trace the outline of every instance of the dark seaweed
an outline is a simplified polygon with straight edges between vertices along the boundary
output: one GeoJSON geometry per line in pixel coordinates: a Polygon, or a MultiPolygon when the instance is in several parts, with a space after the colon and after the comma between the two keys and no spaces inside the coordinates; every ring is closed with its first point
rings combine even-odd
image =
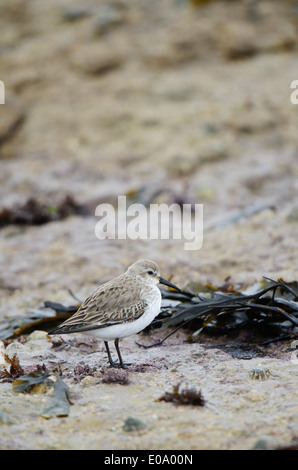
{"type": "Polygon", "coordinates": [[[11,224],[22,225],[41,225],[56,220],[60,220],[72,215],[90,215],[90,210],[84,205],[79,203],[70,195],[66,195],[62,201],[57,204],[48,205],[37,200],[35,198],[31,198],[23,204],[17,205],[11,208],[2,208],[0,211],[0,228],[11,224]]]}
{"type": "MultiPolygon", "coordinates": [[[[205,290],[196,294],[184,292],[178,294],[180,301],[182,296],[188,296],[188,301],[181,301],[178,305],[165,307],[160,314],[152,323],[150,328],[158,327],[162,330],[171,327],[175,328],[162,339],[148,346],[138,343],[138,345],[147,348],[162,344],[165,340],[181,328],[186,328],[197,334],[202,331],[211,334],[226,334],[235,330],[247,330],[252,329],[257,330],[261,337],[261,344],[268,344],[273,341],[298,337],[297,331],[298,321],[298,282],[287,284],[281,280],[276,281],[265,278],[269,286],[248,295],[234,290],[230,284],[226,285],[226,292],[222,285],[220,290],[208,285],[209,291],[207,295],[205,290]],[[268,335],[275,335],[269,339],[268,335]]],[[[164,299],[175,300],[176,292],[170,292],[169,298],[167,291],[162,291],[164,299]]]]}
{"type": "MultiPolygon", "coordinates": [[[[281,280],[266,279],[267,287],[248,295],[236,290],[227,278],[222,285],[217,288],[208,284],[200,286],[200,292],[196,293],[186,291],[181,293],[170,290],[161,290],[163,299],[169,301],[167,305],[162,307],[159,315],[144,332],[156,327],[162,330],[169,328],[169,333],[162,339],[150,345],[137,344],[143,347],[148,348],[159,345],[181,328],[186,328],[196,334],[202,331],[207,334],[214,335],[222,335],[241,330],[247,331],[252,330],[258,332],[260,345],[266,345],[276,341],[281,341],[298,337],[297,329],[298,325],[298,282],[286,283],[281,280]],[[177,301],[172,305],[172,300],[177,301]]],[[[32,310],[28,316],[21,315],[11,318],[0,323],[0,339],[11,339],[38,329],[49,331],[76,312],[80,305],[79,299],[77,304],[68,306],[58,303],[46,301],[41,308],[32,310]],[[49,316],[49,309],[53,314],[49,316]]]]}
{"type": "Polygon", "coordinates": [[[173,392],[166,392],[156,401],[162,401],[174,403],[176,405],[183,405],[204,406],[205,404],[205,399],[203,398],[201,390],[197,390],[194,388],[186,388],[179,390],[181,383],[179,383],[173,386],[173,392]]]}

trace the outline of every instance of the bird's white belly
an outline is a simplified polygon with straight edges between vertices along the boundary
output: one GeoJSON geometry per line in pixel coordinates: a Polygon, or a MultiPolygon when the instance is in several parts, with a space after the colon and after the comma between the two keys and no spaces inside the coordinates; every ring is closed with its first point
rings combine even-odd
{"type": "Polygon", "coordinates": [[[151,300],[146,310],[142,316],[135,320],[130,322],[125,322],[102,328],[95,329],[84,332],[89,335],[94,336],[105,341],[113,340],[117,338],[121,338],[132,335],[138,333],[147,327],[160,312],[161,300],[161,295],[159,290],[157,287],[158,295],[155,295],[151,300]]]}

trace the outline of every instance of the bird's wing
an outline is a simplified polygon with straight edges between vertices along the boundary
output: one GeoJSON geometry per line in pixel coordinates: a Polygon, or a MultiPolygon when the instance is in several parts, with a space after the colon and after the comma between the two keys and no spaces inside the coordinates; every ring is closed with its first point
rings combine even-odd
{"type": "Polygon", "coordinates": [[[56,329],[51,332],[51,334],[58,334],[85,331],[93,329],[102,328],[125,322],[133,321],[142,316],[149,304],[141,298],[136,291],[136,285],[133,290],[124,285],[110,285],[107,283],[95,290],[83,303],[76,313],[64,322],[56,329]]]}

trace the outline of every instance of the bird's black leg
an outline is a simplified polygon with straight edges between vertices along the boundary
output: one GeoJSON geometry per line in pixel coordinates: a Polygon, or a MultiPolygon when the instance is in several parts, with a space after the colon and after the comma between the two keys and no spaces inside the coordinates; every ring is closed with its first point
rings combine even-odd
{"type": "Polygon", "coordinates": [[[119,338],[117,338],[114,342],[116,350],[118,355],[120,366],[121,368],[126,369],[127,369],[129,365],[132,365],[130,364],[124,364],[120,351],[119,344],[119,338]]]}
{"type": "Polygon", "coordinates": [[[108,341],[104,341],[105,346],[108,356],[109,362],[112,368],[113,367],[120,367],[118,366],[122,365],[117,362],[113,361],[110,351],[108,343],[108,341]]]}

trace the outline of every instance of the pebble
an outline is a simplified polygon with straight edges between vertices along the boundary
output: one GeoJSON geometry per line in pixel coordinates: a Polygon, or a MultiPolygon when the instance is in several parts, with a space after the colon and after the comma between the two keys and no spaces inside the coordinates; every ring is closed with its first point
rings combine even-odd
{"type": "Polygon", "coordinates": [[[253,444],[252,450],[271,450],[275,449],[278,445],[277,441],[273,438],[269,436],[263,436],[259,438],[258,438],[254,445],[253,444]]]}
{"type": "Polygon", "coordinates": [[[123,430],[126,432],[131,432],[133,431],[145,429],[147,426],[143,421],[138,418],[137,418],[130,416],[125,420],[123,427],[123,430]]]}

